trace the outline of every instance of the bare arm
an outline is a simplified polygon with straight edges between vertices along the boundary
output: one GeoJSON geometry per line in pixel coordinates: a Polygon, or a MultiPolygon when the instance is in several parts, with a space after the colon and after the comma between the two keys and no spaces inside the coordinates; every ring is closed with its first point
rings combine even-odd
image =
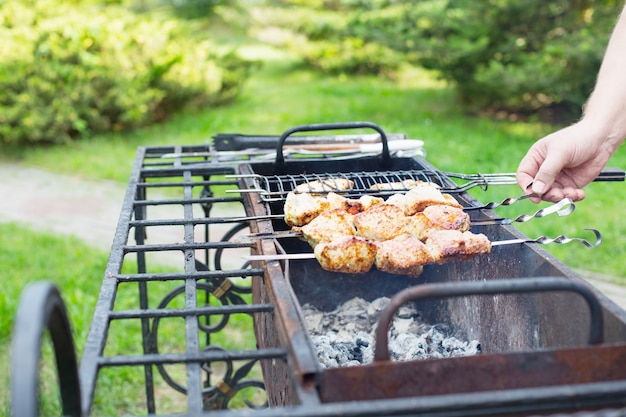
{"type": "Polygon", "coordinates": [[[565,197],[580,200],[586,197],[583,188],[599,174],[626,136],[626,6],[613,31],[599,72],[594,90],[587,103],[581,120],[574,124],[551,134],[541,139],[534,144],[520,163],[517,173],[517,183],[528,193],[533,192],[542,195],[544,200],[557,201],[565,197]]]}

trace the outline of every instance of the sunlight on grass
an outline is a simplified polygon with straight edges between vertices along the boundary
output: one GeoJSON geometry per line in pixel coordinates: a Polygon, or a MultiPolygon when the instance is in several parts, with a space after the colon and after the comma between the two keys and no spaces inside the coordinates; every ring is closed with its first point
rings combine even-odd
{"type": "Polygon", "coordinates": [[[449,88],[448,83],[441,79],[438,79],[434,73],[425,69],[408,65],[404,65],[398,73],[397,76],[397,81],[398,87],[404,89],[408,88],[413,89],[440,89],[449,88]]]}
{"type": "MultiPolygon", "coordinates": [[[[261,61],[235,101],[224,106],[174,114],[167,123],[124,133],[114,132],[82,139],[66,146],[0,147],[0,160],[96,180],[113,180],[126,185],[138,146],[207,144],[216,133],[270,134],[278,135],[295,125],[362,120],[377,123],[387,132],[407,134],[409,138],[424,139],[428,162],[441,170],[462,173],[514,172],[520,160],[534,141],[558,127],[532,120],[498,120],[464,115],[453,88],[426,70],[405,66],[393,80],[370,76],[331,76],[307,70],[298,59],[285,50],[241,36],[231,37],[223,30],[219,35],[225,44],[239,47],[239,53],[249,59],[261,61]]],[[[48,278],[60,287],[74,327],[76,345],[80,356],[97,299],[108,254],[87,247],[79,240],[30,231],[25,225],[0,224],[3,243],[0,247],[0,263],[6,285],[0,297],[0,340],[4,342],[0,352],[0,384],[8,385],[8,339],[19,294],[29,282],[48,278]]],[[[567,217],[550,216],[514,226],[530,237],[566,235],[574,237],[592,237],[583,228],[592,227],[602,231],[604,241],[599,248],[589,249],[575,243],[563,246],[549,245],[543,247],[575,270],[599,272],[609,275],[614,282],[626,285],[626,264],[621,261],[626,251],[626,223],[622,220],[624,183],[593,183],[587,187],[587,199],[576,204],[575,212],[567,217]]],[[[97,415],[146,414],[144,368],[107,369],[99,376],[94,409],[97,415]]],[[[140,321],[113,322],[107,354],[142,354],[140,321]]],[[[211,337],[216,345],[230,349],[254,349],[250,316],[230,317],[235,328],[211,337]]],[[[184,349],[185,323],[179,318],[160,321],[163,331],[159,348],[167,352],[179,352],[184,349]]],[[[155,378],[159,409],[182,411],[186,408],[186,396],[169,387],[158,374],[155,378]]],[[[470,190],[470,194],[483,203],[522,195],[518,186],[512,185],[470,190]]],[[[116,309],[138,309],[138,286],[124,284],[116,301],[116,309]]],[[[548,204],[535,205],[527,201],[495,210],[502,217],[530,214],[548,204]]],[[[163,282],[151,287],[149,305],[155,308],[167,293],[179,287],[181,282],[163,282]]],[[[608,166],[626,167],[626,152],[619,151],[608,166]]],[[[176,378],[185,381],[185,366],[167,366],[176,378]]],[[[0,413],[8,409],[8,391],[3,389],[0,398],[0,413]]],[[[124,273],[132,273],[136,268],[130,256],[124,267],[124,273]]],[[[171,265],[155,265],[154,272],[171,270],[171,265]]],[[[223,371],[223,364],[214,364],[216,375],[223,371]]],[[[179,308],[182,302],[178,297],[170,304],[179,308]]],[[[252,377],[260,379],[260,370],[256,367],[252,377]]]]}
{"type": "MultiPolygon", "coordinates": [[[[464,114],[456,101],[454,90],[436,79],[427,71],[405,68],[397,82],[376,77],[346,77],[317,74],[303,68],[287,54],[270,46],[260,47],[251,42],[248,52],[263,58],[263,64],[247,83],[241,96],[230,105],[194,113],[175,114],[168,123],[131,132],[102,135],[79,141],[69,147],[21,148],[4,155],[11,160],[21,160],[24,164],[94,179],[112,179],[126,184],[138,145],[145,146],[205,143],[218,133],[268,134],[279,135],[292,126],[303,124],[363,120],[375,122],[388,132],[405,133],[411,138],[425,140],[426,159],[441,170],[465,173],[514,172],[520,160],[534,141],[557,128],[537,121],[494,120],[484,117],[471,117],[464,114]]],[[[530,235],[576,233],[586,227],[595,227],[604,233],[604,242],[600,248],[581,251],[572,247],[546,247],[572,267],[615,275],[617,281],[626,276],[626,268],[619,260],[623,231],[619,215],[621,211],[620,190],[622,183],[594,184],[588,187],[588,197],[567,220],[574,224],[573,230],[567,227],[564,219],[547,219],[518,227],[530,235]]],[[[610,166],[626,166],[626,153],[618,152],[611,160],[610,166]]],[[[499,197],[516,196],[522,192],[516,185],[499,191],[499,197]]],[[[477,191],[474,195],[482,202],[493,201],[492,190],[487,192],[477,191]]]]}

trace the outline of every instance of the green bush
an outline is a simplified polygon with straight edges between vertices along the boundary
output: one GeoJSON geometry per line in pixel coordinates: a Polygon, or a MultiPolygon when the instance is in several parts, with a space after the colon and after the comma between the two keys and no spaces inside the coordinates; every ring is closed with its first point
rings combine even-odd
{"type": "MultiPolygon", "coordinates": [[[[456,85],[461,102],[471,111],[497,111],[529,113],[545,109],[557,109],[563,114],[570,117],[579,115],[581,107],[591,91],[609,36],[622,7],[622,3],[614,0],[487,0],[483,1],[451,0],[374,0],[370,1],[354,0],[281,0],[282,4],[303,4],[309,7],[309,20],[314,21],[318,14],[337,10],[335,19],[341,19],[342,24],[324,25],[324,31],[311,31],[312,24],[291,25],[291,29],[311,39],[315,36],[320,50],[315,54],[304,48],[300,51],[312,65],[326,70],[328,56],[347,57],[346,69],[358,68],[357,73],[368,69],[367,65],[356,67],[353,62],[367,55],[370,59],[385,48],[399,54],[403,60],[435,71],[444,79],[456,85]],[[365,48],[374,52],[366,55],[365,48]],[[356,49],[364,50],[357,55],[356,49]]],[[[380,71],[380,65],[396,66],[396,59],[379,59],[379,64],[370,66],[375,71],[380,71]]],[[[333,18],[324,15],[324,22],[334,22],[333,18]]]]}
{"type": "Polygon", "coordinates": [[[220,52],[207,41],[199,42],[185,32],[178,21],[151,18],[147,15],[135,15],[120,7],[74,7],[56,2],[40,1],[25,5],[18,1],[8,1],[0,5],[0,31],[3,41],[0,51],[0,140],[7,143],[30,142],[66,142],[90,133],[134,128],[163,120],[179,109],[187,107],[196,108],[224,103],[236,96],[246,78],[251,64],[239,58],[232,52],[220,52]]]}
{"type": "Polygon", "coordinates": [[[300,51],[306,63],[312,67],[319,69],[331,74],[352,74],[356,75],[375,74],[388,74],[397,69],[401,62],[400,56],[389,48],[376,43],[365,43],[362,38],[350,37],[331,41],[321,41],[309,42],[300,47],[300,51]]]}
{"type": "Polygon", "coordinates": [[[303,58],[305,64],[315,69],[334,74],[346,74],[355,75],[363,74],[392,75],[403,61],[402,56],[392,49],[381,43],[373,42],[367,38],[355,35],[352,25],[360,9],[352,4],[345,4],[341,1],[307,0],[285,0],[274,2],[281,7],[269,7],[264,9],[260,19],[262,25],[277,27],[299,36],[285,36],[282,43],[303,58]]]}
{"type": "Polygon", "coordinates": [[[535,111],[541,108],[558,106],[567,111],[578,114],[585,99],[591,92],[610,32],[622,7],[617,2],[602,0],[583,0],[573,2],[569,0],[494,0],[479,2],[449,0],[441,3],[439,9],[432,9],[428,18],[432,24],[419,28],[413,39],[420,53],[420,61],[425,67],[439,71],[444,78],[457,84],[461,99],[472,108],[501,108],[511,111],[535,111]]]}

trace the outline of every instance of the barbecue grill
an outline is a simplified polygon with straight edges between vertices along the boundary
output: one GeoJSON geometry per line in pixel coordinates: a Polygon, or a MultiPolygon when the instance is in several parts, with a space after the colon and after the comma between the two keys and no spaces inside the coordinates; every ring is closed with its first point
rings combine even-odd
{"type": "MultiPolygon", "coordinates": [[[[489,255],[437,265],[426,265],[419,279],[376,271],[356,275],[324,271],[315,259],[280,260],[312,251],[306,243],[296,238],[253,238],[289,230],[282,217],[285,195],[297,186],[320,179],[349,178],[356,185],[343,193],[352,198],[368,193],[384,197],[403,188],[373,191],[371,184],[395,184],[406,179],[434,182],[453,196],[471,215],[473,232],[486,234],[492,242],[529,239],[494,213],[497,204],[483,205],[466,192],[471,187],[514,183],[511,174],[467,175],[442,172],[426,161],[421,148],[394,144],[408,142],[404,135],[388,135],[377,125],[367,122],[298,126],[278,136],[217,135],[212,145],[138,148],[87,341],[78,365],[61,298],[52,286],[40,283],[26,290],[17,315],[13,344],[12,401],[16,416],[36,415],[37,367],[24,368],[22,364],[38,364],[41,335],[45,328],[50,330],[58,364],[64,415],[90,415],[101,377],[115,378],[116,372],[130,368],[138,373],[146,415],[171,414],[229,416],[340,416],[426,415],[439,416],[622,415],[626,414],[626,312],[542,248],[540,242],[495,246],[489,255]],[[304,304],[325,312],[356,296],[368,301],[387,296],[391,300],[377,323],[374,363],[326,369],[320,365],[303,316],[304,304]],[[397,309],[410,303],[425,322],[445,325],[466,338],[480,340],[481,355],[400,362],[389,359],[387,328],[397,309]],[[140,345],[112,352],[109,341],[127,337],[129,332],[142,335],[140,345]],[[302,136],[307,132],[374,129],[375,133],[302,136]],[[240,343],[231,343],[234,328],[255,337],[240,343]],[[169,326],[181,336],[175,340],[163,340],[160,330],[169,326]],[[252,253],[269,259],[246,262],[243,257],[252,253]],[[176,267],[160,265],[164,258],[172,259],[176,267]],[[362,143],[370,145],[371,152],[362,152],[362,143]]],[[[600,179],[623,180],[623,173],[607,170],[600,179]]]]}

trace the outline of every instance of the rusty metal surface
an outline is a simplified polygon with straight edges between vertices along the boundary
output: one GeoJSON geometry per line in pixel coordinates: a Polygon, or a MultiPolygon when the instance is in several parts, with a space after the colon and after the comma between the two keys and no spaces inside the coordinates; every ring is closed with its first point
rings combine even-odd
{"type": "MultiPolygon", "coordinates": [[[[530,389],[543,386],[555,389],[565,384],[600,383],[625,379],[626,350],[622,344],[626,339],[626,315],[598,292],[589,288],[600,300],[604,336],[609,344],[601,345],[596,352],[580,346],[588,342],[590,321],[588,306],[582,298],[560,293],[499,295],[438,301],[428,300],[415,303],[424,318],[452,325],[470,338],[480,340],[486,354],[468,358],[453,358],[403,363],[386,362],[347,368],[321,369],[316,362],[314,350],[307,336],[304,321],[299,315],[300,306],[310,302],[321,310],[330,310],[356,295],[371,300],[383,296],[390,296],[406,288],[425,283],[449,283],[497,279],[551,276],[568,278],[583,286],[590,287],[585,281],[538,245],[524,245],[494,248],[491,255],[442,265],[427,265],[422,276],[417,279],[372,271],[364,276],[328,272],[321,269],[315,260],[259,263],[256,267],[266,268],[264,283],[277,304],[276,324],[284,329],[284,341],[289,347],[290,359],[298,381],[308,383],[315,376],[321,402],[367,401],[452,395],[500,390],[530,389]]],[[[307,244],[296,239],[258,242],[257,254],[297,253],[311,251],[307,244]]],[[[523,234],[510,225],[474,226],[473,232],[485,233],[491,240],[523,238],[523,234]]],[[[249,196],[250,210],[247,215],[282,214],[282,203],[266,203],[249,196]]],[[[327,172],[330,164],[299,164],[285,168],[291,172],[327,172]]],[[[288,229],[282,220],[267,221],[261,233],[288,229]]],[[[271,173],[271,167],[254,165],[238,168],[241,173],[271,173]]],[[[435,169],[423,160],[415,159],[412,164],[402,160],[399,166],[415,168],[415,163],[429,170],[435,169]]],[[[493,218],[494,214],[489,210],[472,211],[472,220],[493,218]]],[[[476,205],[477,201],[463,192],[456,197],[465,206],[476,205]]],[[[268,387],[268,391],[282,392],[285,387],[279,382],[268,387]]],[[[354,164],[363,169],[361,161],[354,164]]]]}
{"type": "MultiPolygon", "coordinates": [[[[255,285],[253,295],[260,298],[253,301],[259,302],[263,299],[274,304],[276,314],[271,323],[267,322],[263,323],[255,322],[255,329],[259,346],[263,348],[278,345],[287,347],[293,360],[288,369],[276,369],[275,365],[268,363],[263,363],[266,380],[277,386],[281,386],[280,390],[268,390],[269,397],[273,399],[278,396],[285,399],[282,405],[302,402],[303,398],[296,398],[295,389],[312,390],[316,381],[315,377],[319,371],[319,363],[310,348],[310,344],[296,298],[284,272],[283,268],[279,262],[257,262],[257,266],[266,269],[262,284],[255,285]],[[274,327],[265,327],[267,324],[274,327]]],[[[259,202],[258,197],[253,194],[244,194],[244,205],[248,215],[257,216],[268,214],[267,207],[259,202]]],[[[266,240],[257,241],[256,249],[257,253],[269,253],[276,254],[276,247],[272,241],[266,240]]],[[[255,221],[250,224],[251,232],[258,233],[272,231],[271,221],[255,221]]],[[[244,188],[249,186],[244,178],[240,186],[244,188]]],[[[317,402],[316,396],[305,396],[317,402]]],[[[241,172],[246,173],[247,166],[243,166],[241,172]]]]}
{"type": "Polygon", "coordinates": [[[626,344],[621,344],[540,351],[520,352],[505,354],[490,354],[467,357],[417,361],[401,363],[386,361],[362,366],[327,369],[322,373],[320,386],[322,401],[327,402],[352,400],[357,401],[377,399],[435,395],[562,385],[569,385],[605,381],[626,380],[626,344]]]}

